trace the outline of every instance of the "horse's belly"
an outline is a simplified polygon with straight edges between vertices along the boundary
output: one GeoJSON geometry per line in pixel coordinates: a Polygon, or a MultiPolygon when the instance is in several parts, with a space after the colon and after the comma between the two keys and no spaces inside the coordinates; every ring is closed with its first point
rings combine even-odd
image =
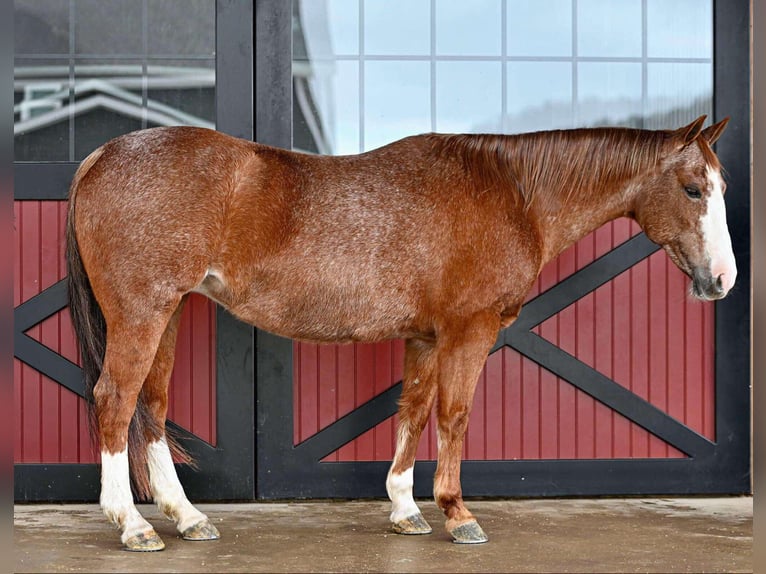
{"type": "Polygon", "coordinates": [[[262,329],[284,337],[319,342],[337,342],[372,341],[409,336],[417,333],[418,329],[414,327],[415,310],[413,305],[393,289],[383,289],[371,290],[362,285],[335,281],[303,281],[261,277],[253,282],[245,289],[235,291],[202,285],[197,290],[220,303],[239,319],[262,329]]]}

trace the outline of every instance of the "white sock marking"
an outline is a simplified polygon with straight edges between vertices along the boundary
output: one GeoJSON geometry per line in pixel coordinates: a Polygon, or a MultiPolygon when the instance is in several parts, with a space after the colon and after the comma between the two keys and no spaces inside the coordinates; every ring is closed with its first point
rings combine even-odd
{"type": "Polygon", "coordinates": [[[390,519],[392,523],[397,523],[406,518],[421,513],[414,500],[412,492],[414,483],[413,478],[413,466],[398,474],[390,472],[387,478],[386,485],[388,495],[392,502],[392,511],[390,515],[390,519]]]}
{"type": "Polygon", "coordinates": [[[127,448],[122,451],[114,454],[102,450],[101,457],[101,482],[100,505],[107,518],[122,530],[121,539],[123,543],[136,534],[152,530],[151,526],[140,514],[134,504],[130,486],[128,455],[127,448]]]}
{"type": "Polygon", "coordinates": [[[175,522],[178,530],[183,533],[188,528],[208,518],[193,506],[187,498],[179,481],[166,440],[163,438],[149,444],[147,450],[150,481],[153,497],[160,510],[169,518],[175,522]]]}

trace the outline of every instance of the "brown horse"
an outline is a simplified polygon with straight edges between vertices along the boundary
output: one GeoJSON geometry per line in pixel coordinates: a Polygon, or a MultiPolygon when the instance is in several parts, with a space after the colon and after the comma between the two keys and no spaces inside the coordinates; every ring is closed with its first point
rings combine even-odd
{"type": "Polygon", "coordinates": [[[321,342],[407,340],[396,452],[385,484],[393,506],[390,519],[397,534],[422,534],[432,531],[413,499],[413,467],[418,441],[436,399],[439,444],[433,494],[455,542],[478,543],[488,539],[463,501],[460,480],[461,449],[477,379],[500,329],[513,323],[541,268],[571,244],[609,220],[632,216],[651,240],[663,246],[676,265],[692,279],[693,295],[710,301],[727,295],[737,274],[726,222],[720,162],[711,149],[729,118],[702,130],[704,115],[682,129],[656,131],[614,128],[583,129],[511,135],[424,135],[409,137],[361,155],[337,157],[306,155],[240,140],[209,130],[185,127],[149,129],[121,136],[103,145],[82,162],[71,185],[67,235],[70,305],[81,346],[87,387],[92,390],[102,462],[101,507],[120,530],[128,550],[159,550],[165,545],[136,509],[131,491],[130,473],[140,496],[151,496],[187,540],[216,539],[220,533],[187,499],[172,464],[174,445],[165,432],[168,388],[181,309],[189,292],[203,293],[247,323],[286,337],[321,342]]]}

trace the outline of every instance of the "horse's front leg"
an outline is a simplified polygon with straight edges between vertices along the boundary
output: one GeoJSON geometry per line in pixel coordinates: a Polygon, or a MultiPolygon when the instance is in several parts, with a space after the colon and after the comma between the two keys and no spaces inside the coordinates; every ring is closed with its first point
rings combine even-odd
{"type": "Polygon", "coordinates": [[[394,532],[401,534],[429,534],[432,530],[414,500],[413,493],[413,474],[415,457],[420,437],[430,415],[437,388],[436,375],[436,357],[434,342],[414,339],[406,340],[405,350],[403,390],[399,401],[397,439],[396,451],[386,481],[387,492],[392,504],[390,518],[394,532]]]}
{"type": "Polygon", "coordinates": [[[434,499],[446,516],[446,528],[456,543],[485,543],[488,538],[472,514],[466,507],[463,501],[460,480],[461,455],[464,436],[467,427],[476,384],[489,352],[496,339],[500,324],[499,317],[492,312],[477,314],[465,323],[453,325],[449,330],[445,329],[440,338],[437,417],[438,421],[438,461],[434,481],[434,499]]]}

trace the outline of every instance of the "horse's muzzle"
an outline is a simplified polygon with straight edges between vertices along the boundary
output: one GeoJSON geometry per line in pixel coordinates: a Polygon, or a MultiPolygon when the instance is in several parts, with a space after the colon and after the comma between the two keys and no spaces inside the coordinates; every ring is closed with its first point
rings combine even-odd
{"type": "Polygon", "coordinates": [[[714,277],[710,272],[695,269],[692,274],[692,289],[693,295],[699,299],[710,301],[721,299],[727,295],[728,291],[724,285],[723,276],[714,277]]]}

